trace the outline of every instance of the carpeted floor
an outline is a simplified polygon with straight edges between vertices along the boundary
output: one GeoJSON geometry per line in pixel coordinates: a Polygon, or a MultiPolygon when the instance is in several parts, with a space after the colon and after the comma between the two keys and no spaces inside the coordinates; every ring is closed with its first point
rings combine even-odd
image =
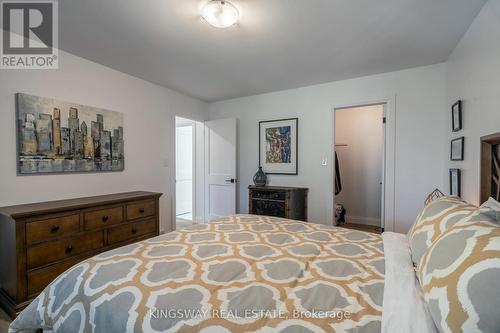
{"type": "Polygon", "coordinates": [[[0,333],[6,333],[10,324],[10,320],[6,314],[0,308],[0,333]]]}

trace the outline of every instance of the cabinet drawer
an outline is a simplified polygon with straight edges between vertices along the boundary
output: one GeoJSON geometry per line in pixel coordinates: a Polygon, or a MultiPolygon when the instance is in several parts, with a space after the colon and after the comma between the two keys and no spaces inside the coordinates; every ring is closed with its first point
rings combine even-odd
{"type": "Polygon", "coordinates": [[[155,201],[151,200],[152,201],[145,201],[128,204],[126,207],[127,217],[128,220],[132,220],[144,217],[147,217],[155,215],[156,209],[155,205],[155,201]]]}
{"type": "Polygon", "coordinates": [[[103,232],[95,232],[62,240],[28,248],[27,253],[27,264],[28,268],[34,268],[46,265],[64,259],[93,250],[95,250],[103,247],[103,232]]]}
{"type": "Polygon", "coordinates": [[[108,229],[108,243],[111,244],[139,237],[148,234],[156,232],[156,219],[149,219],[149,220],[133,223],[112,228],[108,229]]]}
{"type": "Polygon", "coordinates": [[[79,222],[80,220],[79,215],[69,215],[60,217],[37,221],[30,222],[26,224],[26,238],[28,243],[34,243],[49,240],[58,237],[68,236],[79,232],[79,222]]]}
{"type": "Polygon", "coordinates": [[[27,282],[27,286],[28,296],[36,295],[40,292],[49,284],[56,278],[65,271],[77,263],[80,260],[71,260],[66,262],[28,273],[27,282]]]}
{"type": "Polygon", "coordinates": [[[252,191],[251,194],[252,198],[259,199],[282,200],[283,202],[286,198],[286,192],[282,191],[252,191]]]}
{"type": "Polygon", "coordinates": [[[114,208],[110,208],[88,212],[84,214],[84,218],[85,230],[88,230],[104,228],[109,225],[117,224],[123,222],[123,207],[116,207],[114,208]]]}

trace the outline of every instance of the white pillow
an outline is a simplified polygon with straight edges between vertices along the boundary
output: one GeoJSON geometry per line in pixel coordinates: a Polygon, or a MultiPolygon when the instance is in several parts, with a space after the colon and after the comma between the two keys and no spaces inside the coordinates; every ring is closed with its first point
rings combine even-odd
{"type": "Polygon", "coordinates": [[[500,203],[491,197],[479,208],[488,208],[492,209],[496,211],[500,211],[500,203]]]}

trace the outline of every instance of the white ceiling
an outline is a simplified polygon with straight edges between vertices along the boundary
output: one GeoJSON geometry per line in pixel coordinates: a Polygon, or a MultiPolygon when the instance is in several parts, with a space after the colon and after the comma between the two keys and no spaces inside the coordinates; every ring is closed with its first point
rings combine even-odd
{"type": "Polygon", "coordinates": [[[243,13],[238,25],[222,30],[210,26],[199,17],[200,0],[59,0],[60,20],[60,47],[66,51],[129,74],[207,101],[214,101],[298,87],[437,63],[445,61],[487,0],[236,0],[232,1],[243,13]]]}

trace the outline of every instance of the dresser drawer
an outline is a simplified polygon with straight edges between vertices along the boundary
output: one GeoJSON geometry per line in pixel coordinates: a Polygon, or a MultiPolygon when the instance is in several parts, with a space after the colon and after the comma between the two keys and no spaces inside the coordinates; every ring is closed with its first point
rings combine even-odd
{"type": "Polygon", "coordinates": [[[29,244],[45,241],[58,237],[63,237],[78,233],[79,231],[79,227],[80,217],[76,213],[75,215],[70,215],[54,218],[30,222],[26,223],[26,239],[29,244]]]}
{"type": "Polygon", "coordinates": [[[156,219],[150,219],[144,221],[133,223],[112,228],[108,230],[108,244],[112,244],[146,235],[147,234],[154,233],[156,230],[156,219]]]}
{"type": "Polygon", "coordinates": [[[277,200],[284,201],[286,198],[286,192],[282,191],[252,191],[251,194],[252,198],[258,199],[262,199],[269,200],[267,199],[273,200],[277,200]]]}
{"type": "Polygon", "coordinates": [[[28,268],[34,268],[46,265],[64,259],[103,247],[103,232],[95,232],[65,239],[60,241],[52,242],[46,244],[28,248],[27,253],[27,264],[28,268]]]}
{"type": "Polygon", "coordinates": [[[123,222],[123,207],[117,207],[113,208],[110,208],[88,212],[84,214],[84,225],[85,230],[100,229],[107,227],[109,225],[117,224],[123,222]]]}
{"type": "Polygon", "coordinates": [[[128,204],[126,207],[127,217],[128,220],[132,220],[144,217],[147,217],[155,215],[156,211],[155,201],[151,200],[152,201],[145,201],[128,204]]]}
{"type": "Polygon", "coordinates": [[[51,266],[50,267],[34,271],[28,273],[27,282],[27,288],[28,296],[36,295],[40,292],[57,277],[65,271],[80,261],[78,260],[72,260],[51,266]]]}

